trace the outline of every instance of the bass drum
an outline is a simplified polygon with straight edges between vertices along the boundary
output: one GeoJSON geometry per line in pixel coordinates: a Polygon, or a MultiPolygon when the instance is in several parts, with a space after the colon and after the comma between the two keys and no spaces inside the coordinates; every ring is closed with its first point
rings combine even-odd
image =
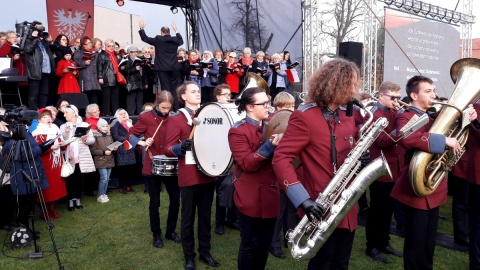
{"type": "Polygon", "coordinates": [[[229,147],[228,136],[229,129],[233,126],[235,122],[239,121],[245,117],[245,112],[239,115],[236,104],[207,103],[197,112],[196,116],[201,122],[196,128],[194,132],[193,142],[193,154],[198,168],[205,174],[213,177],[226,175],[230,173],[234,162],[232,154],[229,147]]]}

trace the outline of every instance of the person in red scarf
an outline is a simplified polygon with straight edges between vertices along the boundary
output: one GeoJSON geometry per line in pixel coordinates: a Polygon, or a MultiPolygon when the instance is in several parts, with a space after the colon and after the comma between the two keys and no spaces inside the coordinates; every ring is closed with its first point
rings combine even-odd
{"type": "Polygon", "coordinates": [[[81,67],[85,69],[80,70],[80,76],[77,78],[81,92],[85,93],[88,97],[90,105],[91,103],[99,104],[98,98],[101,93],[101,86],[98,79],[97,73],[98,59],[99,59],[98,54],[92,59],[89,59],[87,56],[92,53],[97,52],[95,53],[101,53],[101,45],[99,50],[95,51],[93,44],[89,37],[85,36],[80,44],[82,44],[81,48],[77,49],[73,55],[73,59],[76,63],[78,67],[81,67]]]}
{"type": "Polygon", "coordinates": [[[56,49],[63,55],[63,59],[58,62],[56,72],[56,76],[61,77],[58,87],[58,94],[69,93],[80,93],[80,89],[78,83],[77,78],[79,74],[76,63],[72,59],[72,53],[70,48],[66,46],[60,46],[56,49]]]}
{"type": "Polygon", "coordinates": [[[200,88],[201,86],[201,80],[203,76],[204,71],[201,64],[199,55],[200,53],[197,49],[193,49],[188,52],[188,57],[187,61],[182,62],[181,67],[181,76],[185,78],[185,81],[194,81],[200,88]]]}
{"type": "Polygon", "coordinates": [[[244,89],[245,85],[249,84],[246,80],[246,78],[248,74],[248,72],[254,72],[252,68],[253,62],[255,60],[252,56],[252,53],[250,48],[249,47],[245,47],[243,51],[243,57],[238,61],[239,65],[243,70],[239,85],[240,85],[240,89],[244,89]]]}
{"type": "Polygon", "coordinates": [[[227,69],[226,82],[231,88],[231,90],[232,98],[236,98],[237,95],[238,97],[239,91],[239,79],[242,75],[243,73],[242,69],[237,66],[239,66],[237,62],[235,62],[236,54],[235,52],[230,52],[228,61],[227,65],[227,69]]]}
{"type": "Polygon", "coordinates": [[[118,86],[116,78],[117,73],[119,72],[118,67],[118,62],[114,52],[115,43],[112,39],[108,39],[104,41],[105,46],[105,50],[98,54],[98,61],[97,72],[98,80],[101,86],[103,95],[103,112],[107,115],[112,115],[112,112],[116,112],[119,107],[119,93],[118,86]]]}

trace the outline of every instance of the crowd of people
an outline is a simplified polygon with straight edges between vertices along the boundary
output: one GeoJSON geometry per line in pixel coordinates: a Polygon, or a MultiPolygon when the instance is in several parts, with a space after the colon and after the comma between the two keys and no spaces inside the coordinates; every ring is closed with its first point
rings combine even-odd
{"type": "MultiPolygon", "coordinates": [[[[366,120],[356,109],[352,118],[344,105],[356,98],[368,100],[369,96],[359,93],[360,71],[354,63],[343,59],[334,59],[322,65],[309,81],[309,90],[306,103],[295,110],[295,98],[288,92],[289,82],[285,71],[291,64],[288,52],[276,53],[270,57],[259,50],[253,59],[251,48],[244,48],[242,57],[237,58],[236,52],[186,50],[177,48],[184,43],[181,34],[171,36],[169,27],[162,27],[160,36],[148,37],[141,21],[139,33],[143,41],[152,45],[139,50],[134,46],[127,47],[126,58],[114,51],[120,47],[112,40],[81,38],[74,40],[77,47],[69,48],[65,35],[57,39],[58,47],[53,55],[46,40],[34,34],[26,44],[25,54],[13,55],[14,60],[25,59],[30,86],[29,107],[39,111],[39,117],[29,125],[25,135],[37,167],[26,166],[26,158],[21,155],[13,160],[10,183],[11,190],[2,189],[1,225],[9,226],[12,221],[28,226],[28,216],[35,204],[35,193],[27,189],[23,177],[25,173],[39,179],[47,207],[40,216],[52,220],[60,217],[55,208],[55,202],[65,197],[68,211],[84,209],[81,199],[83,191],[90,193],[94,190],[86,181],[88,175],[99,175],[97,203],[108,203],[108,185],[112,169],[117,172],[120,193],[133,192],[132,181],[140,162],[149,198],[149,219],[154,248],[163,248],[165,239],[181,245],[187,270],[196,269],[196,244],[200,261],[212,267],[221,266],[211,253],[211,231],[221,236],[227,227],[239,230],[238,269],[265,269],[269,253],[280,259],[285,258],[281,242],[286,243],[285,232],[293,228],[304,214],[312,221],[320,220],[330,209],[316,201],[341,167],[361,136],[359,131],[366,120]],[[211,177],[199,169],[192,151],[194,146],[193,133],[197,113],[203,103],[214,102],[224,105],[233,101],[244,118],[232,125],[226,135],[235,162],[228,176],[211,177]],[[67,100],[60,100],[56,107],[48,106],[48,74],[54,72],[60,77],[58,90],[79,89],[87,94],[91,103],[86,109],[85,117],[79,116],[79,110],[67,100]],[[265,129],[276,111],[292,111],[285,133],[265,137],[265,129]],[[160,175],[152,173],[152,160],[161,155],[178,160],[178,175],[160,175]],[[233,208],[221,206],[218,190],[225,179],[234,183],[233,208]],[[159,210],[162,186],[166,187],[169,198],[166,231],[162,233],[159,210]],[[259,87],[246,88],[248,72],[254,72],[268,82],[269,92],[259,87]],[[119,108],[119,74],[125,75],[128,94],[127,110],[119,108]],[[144,89],[150,89],[155,95],[155,103],[144,103],[144,89]],[[215,192],[217,197],[214,230],[211,223],[215,192]],[[71,166],[69,175],[62,175],[65,163],[71,166]],[[76,129],[88,126],[86,133],[78,135],[76,129]],[[137,122],[133,124],[129,116],[139,113],[137,122]],[[114,115],[109,123],[99,116],[114,115]],[[300,158],[301,166],[295,168],[293,159],[300,158]],[[180,234],[176,231],[180,215],[180,234]]],[[[417,197],[410,186],[408,168],[415,150],[439,155],[448,149],[457,155],[462,149],[456,138],[428,132],[437,115],[430,113],[432,102],[436,97],[433,81],[429,77],[413,76],[406,85],[409,106],[399,110],[400,85],[385,81],[378,89],[375,105],[370,110],[375,120],[385,116],[389,125],[360,159],[362,168],[384,153],[393,177],[380,177],[370,187],[370,198],[366,221],[366,255],[379,262],[390,264],[386,254],[403,258],[405,269],[432,269],[440,206],[447,201],[447,181],[442,181],[437,189],[427,196],[417,197]],[[390,225],[393,212],[405,235],[403,253],[390,246],[390,225]],[[426,113],[430,114],[429,122],[408,137],[402,138],[399,132],[412,118],[426,113]]],[[[464,212],[466,201],[454,203],[455,243],[470,246],[470,265],[473,270],[480,265],[480,250],[478,238],[478,184],[474,162],[480,124],[477,114],[480,109],[476,103],[469,111],[470,131],[467,153],[451,174],[457,185],[456,199],[467,195],[465,186],[470,187],[470,210],[464,212]]],[[[323,245],[309,261],[307,269],[348,269],[358,218],[358,209],[356,204],[341,221],[323,245]]],[[[12,147],[18,147],[13,140],[1,140],[3,160],[12,147]]],[[[7,40],[14,46],[14,38],[7,35],[7,40]]],[[[3,122],[0,131],[9,133],[3,122]]]]}

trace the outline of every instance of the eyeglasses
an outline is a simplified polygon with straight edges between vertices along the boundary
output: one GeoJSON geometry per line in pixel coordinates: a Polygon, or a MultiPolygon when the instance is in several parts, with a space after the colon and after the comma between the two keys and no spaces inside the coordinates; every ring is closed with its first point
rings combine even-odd
{"type": "Polygon", "coordinates": [[[230,97],[231,95],[231,93],[224,93],[219,95],[226,97],[230,97]]]}
{"type": "Polygon", "coordinates": [[[87,45],[92,44],[92,42],[87,42],[83,45],[87,45]]]}
{"type": "Polygon", "coordinates": [[[382,94],[389,97],[391,97],[389,98],[393,101],[402,99],[401,98],[401,96],[395,96],[387,94],[382,94]]]}
{"type": "Polygon", "coordinates": [[[62,38],[59,40],[67,40],[67,38],[62,38]]]}
{"type": "Polygon", "coordinates": [[[268,109],[270,105],[270,101],[268,101],[261,103],[252,104],[250,105],[259,106],[263,106],[263,107],[268,109]]]}
{"type": "Polygon", "coordinates": [[[114,45],[108,45],[105,47],[114,47],[114,45]]]}

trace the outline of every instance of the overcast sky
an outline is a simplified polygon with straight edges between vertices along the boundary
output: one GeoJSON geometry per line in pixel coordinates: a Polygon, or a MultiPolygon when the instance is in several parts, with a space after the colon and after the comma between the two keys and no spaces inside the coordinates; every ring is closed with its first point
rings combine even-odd
{"type": "MultiPolygon", "coordinates": [[[[170,12],[169,7],[153,4],[143,3],[126,0],[124,7],[118,7],[115,0],[95,0],[95,5],[104,7],[141,16],[147,24],[146,31],[152,32],[157,31],[163,25],[170,25],[172,20],[176,20],[180,33],[185,36],[185,18],[180,10],[175,16],[170,12]]],[[[14,25],[16,21],[31,21],[35,20],[42,21],[45,25],[47,24],[46,7],[46,1],[42,0],[0,0],[1,6],[4,7],[8,5],[8,11],[5,10],[0,17],[0,31],[10,30],[14,30],[14,25]]],[[[422,0],[425,2],[454,10],[458,0],[422,0]]],[[[477,23],[480,19],[480,1],[473,1],[473,12],[476,17],[477,23]]],[[[480,23],[473,24],[473,38],[480,38],[480,23]]],[[[463,12],[463,0],[461,0],[456,11],[463,12]]],[[[77,1],[75,0],[56,0],[59,1],[77,1]]]]}

